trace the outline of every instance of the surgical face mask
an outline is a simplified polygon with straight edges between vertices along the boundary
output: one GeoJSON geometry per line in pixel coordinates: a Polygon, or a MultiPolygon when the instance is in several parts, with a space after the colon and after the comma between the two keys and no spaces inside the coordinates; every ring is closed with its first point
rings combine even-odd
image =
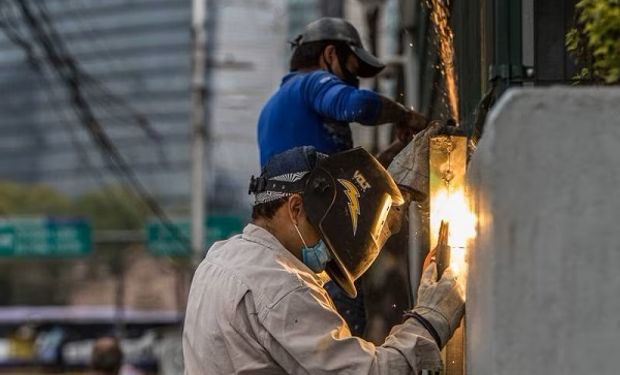
{"type": "MultiPolygon", "coordinates": [[[[346,64],[349,54],[341,49],[336,50],[337,57],[343,77],[339,77],[343,80],[342,81],[355,88],[359,88],[360,82],[359,78],[353,73],[349,71],[346,64]]],[[[329,73],[336,75],[332,68],[330,64],[328,64],[324,56],[322,58],[326,66],[329,73]]]]}
{"type": "Polygon", "coordinates": [[[314,245],[310,247],[307,245],[300,232],[298,227],[295,223],[294,226],[303,244],[302,253],[302,259],[303,263],[311,269],[314,273],[319,273],[325,270],[327,264],[332,258],[328,248],[322,239],[320,240],[314,245]]]}
{"type": "Polygon", "coordinates": [[[355,88],[359,88],[360,81],[358,77],[348,69],[347,65],[347,61],[350,53],[342,49],[337,49],[336,53],[341,69],[343,75],[342,80],[355,88]]]}
{"type": "Polygon", "coordinates": [[[354,88],[359,88],[360,82],[359,78],[354,74],[349,71],[345,66],[343,69],[342,67],[343,75],[344,73],[343,81],[351,86],[356,87],[354,88]]]}

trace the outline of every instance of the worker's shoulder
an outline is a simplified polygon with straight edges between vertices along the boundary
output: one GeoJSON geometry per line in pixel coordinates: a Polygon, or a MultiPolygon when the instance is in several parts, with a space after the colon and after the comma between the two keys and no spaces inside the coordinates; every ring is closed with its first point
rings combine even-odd
{"type": "Polygon", "coordinates": [[[307,283],[313,281],[295,263],[288,255],[281,252],[287,250],[267,246],[263,243],[252,241],[240,235],[218,243],[210,249],[204,262],[217,268],[207,272],[217,273],[221,277],[234,279],[243,284],[252,295],[258,308],[268,308],[288,294],[298,289],[307,288],[307,283]]]}
{"type": "Polygon", "coordinates": [[[330,84],[340,83],[342,82],[339,77],[322,69],[305,72],[297,72],[291,73],[284,78],[282,87],[285,89],[288,88],[297,90],[298,88],[307,89],[323,85],[330,84]]]}
{"type": "Polygon", "coordinates": [[[331,83],[340,83],[342,82],[339,77],[335,75],[324,70],[316,70],[304,74],[304,79],[311,83],[317,84],[321,85],[331,83]]]}

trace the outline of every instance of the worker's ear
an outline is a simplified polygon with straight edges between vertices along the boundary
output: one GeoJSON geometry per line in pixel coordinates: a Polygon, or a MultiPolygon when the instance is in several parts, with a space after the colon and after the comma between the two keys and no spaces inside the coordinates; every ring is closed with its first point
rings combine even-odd
{"type": "Polygon", "coordinates": [[[304,216],[305,212],[303,208],[303,200],[299,194],[294,194],[287,200],[286,205],[288,206],[288,210],[290,217],[291,221],[296,225],[298,225],[304,216]]]}
{"type": "Polygon", "coordinates": [[[323,57],[329,65],[333,64],[334,62],[337,58],[336,51],[336,47],[331,44],[326,47],[325,48],[323,52],[323,57]]]}

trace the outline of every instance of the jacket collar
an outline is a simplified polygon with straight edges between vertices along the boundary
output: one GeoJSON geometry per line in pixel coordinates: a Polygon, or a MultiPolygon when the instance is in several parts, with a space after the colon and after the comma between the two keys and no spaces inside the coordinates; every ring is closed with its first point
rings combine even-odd
{"type": "Polygon", "coordinates": [[[250,222],[243,230],[242,237],[245,240],[259,244],[272,250],[278,255],[283,257],[293,265],[298,273],[309,274],[316,282],[322,286],[329,278],[324,271],[318,275],[311,270],[300,260],[296,257],[281,244],[275,236],[265,229],[250,222]]]}
{"type": "Polygon", "coordinates": [[[280,86],[282,86],[292,78],[300,74],[300,72],[296,71],[294,72],[290,72],[283,77],[281,82],[280,86]]]}

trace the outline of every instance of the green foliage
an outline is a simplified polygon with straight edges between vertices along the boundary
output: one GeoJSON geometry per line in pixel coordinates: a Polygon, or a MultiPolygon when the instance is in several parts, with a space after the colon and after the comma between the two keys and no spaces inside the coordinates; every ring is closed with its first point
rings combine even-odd
{"type": "Polygon", "coordinates": [[[71,211],[71,203],[69,199],[61,193],[48,186],[38,184],[30,185],[4,181],[6,182],[0,182],[0,213],[7,215],[49,215],[66,214],[71,211]]]}
{"type": "Polygon", "coordinates": [[[579,80],[586,80],[602,81],[608,84],[620,83],[620,0],[580,0],[576,6],[576,26],[566,34],[566,48],[575,58],[577,62],[582,68],[575,78],[579,80]]]}
{"type": "Polygon", "coordinates": [[[77,198],[75,201],[76,212],[89,218],[92,224],[95,229],[141,229],[147,215],[147,209],[138,196],[129,190],[121,186],[109,186],[98,190],[87,193],[77,198]]]}
{"type": "Polygon", "coordinates": [[[68,197],[51,187],[39,184],[23,184],[12,182],[0,182],[0,215],[35,215],[39,216],[52,215],[71,215],[84,216],[90,219],[94,229],[141,229],[147,215],[147,209],[138,196],[122,186],[108,186],[87,193],[74,199],[68,197]]]}

